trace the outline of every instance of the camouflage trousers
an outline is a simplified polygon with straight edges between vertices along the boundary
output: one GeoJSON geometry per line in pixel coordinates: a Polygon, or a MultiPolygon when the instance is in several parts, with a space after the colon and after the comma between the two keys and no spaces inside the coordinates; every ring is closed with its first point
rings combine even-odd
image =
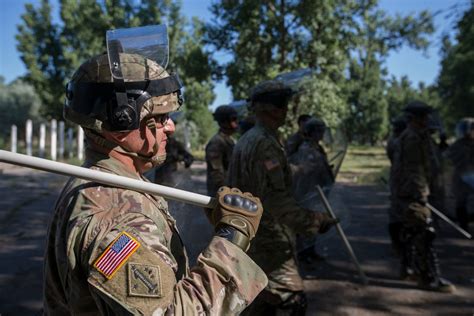
{"type": "Polygon", "coordinates": [[[264,226],[260,228],[257,236],[254,240],[248,253],[253,260],[261,267],[268,277],[268,285],[249,307],[245,311],[244,315],[261,315],[266,305],[277,306],[288,300],[296,292],[302,292],[304,288],[303,284],[303,280],[299,273],[298,269],[296,249],[296,235],[281,225],[273,225],[270,227],[265,227],[266,222],[262,222],[264,226]]]}

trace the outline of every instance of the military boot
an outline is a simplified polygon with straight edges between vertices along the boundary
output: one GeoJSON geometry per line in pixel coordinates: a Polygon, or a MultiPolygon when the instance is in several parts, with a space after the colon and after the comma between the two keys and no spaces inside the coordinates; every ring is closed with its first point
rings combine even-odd
{"type": "Polygon", "coordinates": [[[426,270],[420,271],[421,273],[418,285],[421,289],[440,292],[445,293],[453,293],[456,289],[454,285],[449,281],[445,279],[440,276],[440,272],[439,261],[435,250],[433,246],[428,248],[428,252],[426,257],[427,261],[426,270]]]}

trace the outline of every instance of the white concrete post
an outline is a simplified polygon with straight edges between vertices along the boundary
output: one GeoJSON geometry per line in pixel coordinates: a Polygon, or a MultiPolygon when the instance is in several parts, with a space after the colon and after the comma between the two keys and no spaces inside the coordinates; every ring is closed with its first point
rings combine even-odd
{"type": "Polygon", "coordinates": [[[73,130],[72,128],[68,128],[67,135],[67,139],[68,147],[67,145],[68,150],[68,154],[69,158],[72,158],[73,156],[74,145],[73,140],[73,130]]]}
{"type": "Polygon", "coordinates": [[[57,121],[54,119],[52,119],[51,122],[51,159],[54,161],[58,160],[57,159],[57,121]]]}
{"type": "Polygon", "coordinates": [[[64,145],[64,141],[65,125],[64,121],[60,121],[59,124],[59,153],[59,159],[63,159],[64,157],[64,149],[65,149],[64,145]]]}
{"type": "Polygon", "coordinates": [[[82,161],[83,160],[84,142],[84,132],[81,126],[78,126],[78,138],[77,136],[78,146],[77,150],[78,152],[78,159],[82,161]]]}
{"type": "Polygon", "coordinates": [[[26,154],[30,156],[32,155],[32,141],[33,125],[32,120],[28,119],[26,122],[26,154]]]}
{"type": "Polygon", "coordinates": [[[189,128],[187,123],[185,123],[184,130],[184,137],[185,147],[187,151],[191,151],[191,146],[189,134],[189,128]]]}
{"type": "Polygon", "coordinates": [[[17,127],[16,125],[12,125],[11,128],[11,152],[16,153],[17,151],[17,127]]]}
{"type": "Polygon", "coordinates": [[[43,122],[41,125],[40,123],[40,127],[39,144],[39,157],[43,158],[45,154],[45,149],[46,131],[46,126],[43,122]]]}

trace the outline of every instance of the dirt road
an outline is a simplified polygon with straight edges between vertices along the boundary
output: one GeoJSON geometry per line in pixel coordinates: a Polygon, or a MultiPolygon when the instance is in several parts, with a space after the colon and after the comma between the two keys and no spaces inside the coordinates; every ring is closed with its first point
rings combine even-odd
{"type": "MultiPolygon", "coordinates": [[[[319,239],[317,250],[327,258],[312,267],[304,266],[303,271],[307,276],[305,283],[309,298],[309,315],[474,315],[474,242],[464,239],[442,223],[437,243],[444,275],[456,284],[458,291],[454,294],[443,294],[418,290],[412,283],[398,280],[398,260],[392,255],[386,230],[387,220],[386,211],[388,194],[382,186],[362,186],[345,183],[340,185],[331,197],[344,218],[343,224],[349,239],[370,282],[368,286],[360,285],[356,272],[337,235],[333,232],[319,239]]],[[[42,258],[48,218],[65,177],[0,164],[0,315],[38,315],[41,308],[42,258]]],[[[196,257],[212,235],[212,230],[200,208],[171,202],[170,207],[179,224],[184,239],[192,258],[196,257]]],[[[181,172],[177,178],[177,187],[205,193],[204,165],[197,162],[189,172],[181,172]]]]}

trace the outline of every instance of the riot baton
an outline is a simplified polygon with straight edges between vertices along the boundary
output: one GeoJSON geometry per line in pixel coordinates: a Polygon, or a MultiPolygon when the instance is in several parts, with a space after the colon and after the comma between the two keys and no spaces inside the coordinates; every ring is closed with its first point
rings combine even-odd
{"type": "MultiPolygon", "coordinates": [[[[341,238],[350,256],[358,271],[363,284],[366,285],[368,284],[368,280],[365,274],[362,269],[360,264],[340,224],[341,223],[336,223],[336,227],[337,231],[341,238]]],[[[325,208],[327,212],[331,218],[336,219],[336,217],[321,187],[318,184],[316,187],[325,208]]]]}
{"type": "Polygon", "coordinates": [[[467,238],[470,239],[472,238],[472,235],[457,225],[453,222],[445,215],[430,204],[428,203],[426,203],[426,205],[431,211],[450,225],[467,238]]]}
{"type": "Polygon", "coordinates": [[[126,177],[107,173],[99,171],[39,158],[16,153],[9,152],[4,150],[0,150],[0,162],[4,162],[25,167],[36,169],[68,176],[71,176],[112,186],[133,190],[150,194],[156,194],[166,198],[206,208],[213,208],[216,202],[214,198],[199,194],[152,183],[137,179],[133,179],[126,177]]]}
{"type": "MultiPolygon", "coordinates": [[[[430,204],[426,202],[426,205],[432,212],[451,226],[467,238],[470,239],[472,238],[472,235],[460,227],[451,220],[445,215],[430,204]]],[[[383,183],[387,185],[387,181],[384,177],[380,177],[380,179],[383,183]]]]}

